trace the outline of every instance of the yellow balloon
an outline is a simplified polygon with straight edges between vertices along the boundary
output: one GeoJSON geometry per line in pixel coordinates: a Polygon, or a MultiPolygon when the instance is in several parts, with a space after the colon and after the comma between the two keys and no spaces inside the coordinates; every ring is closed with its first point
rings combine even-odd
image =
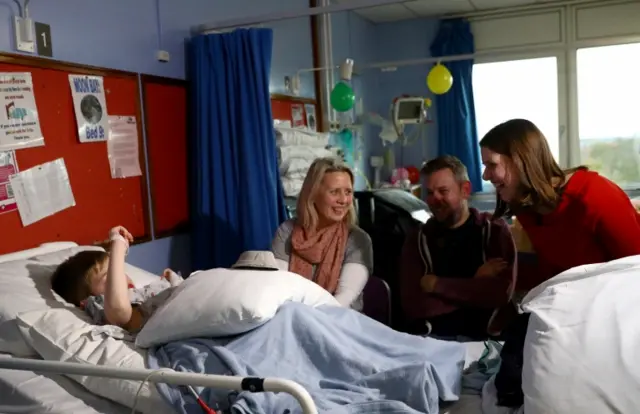
{"type": "Polygon", "coordinates": [[[439,95],[447,93],[451,88],[453,83],[453,79],[452,75],[448,69],[443,64],[437,63],[430,71],[427,77],[427,85],[430,91],[435,94],[439,95]]]}

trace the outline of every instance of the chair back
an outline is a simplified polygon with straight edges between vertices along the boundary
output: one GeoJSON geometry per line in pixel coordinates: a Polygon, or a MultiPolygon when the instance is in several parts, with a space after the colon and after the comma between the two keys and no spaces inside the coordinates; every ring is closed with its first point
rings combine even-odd
{"type": "Polygon", "coordinates": [[[391,293],[388,284],[382,279],[375,276],[370,276],[363,292],[363,313],[368,316],[386,325],[390,326],[391,322],[391,293]]]}

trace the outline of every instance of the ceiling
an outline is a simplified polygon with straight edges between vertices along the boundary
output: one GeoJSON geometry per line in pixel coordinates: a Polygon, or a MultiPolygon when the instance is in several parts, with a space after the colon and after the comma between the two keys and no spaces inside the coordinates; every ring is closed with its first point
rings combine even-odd
{"type": "MultiPolygon", "coordinates": [[[[467,13],[512,7],[532,5],[544,3],[551,3],[557,0],[411,0],[403,3],[393,4],[354,10],[354,12],[375,23],[389,22],[413,19],[423,17],[430,17],[448,14],[467,13]]],[[[338,0],[339,3],[347,2],[350,0],[338,0]]]]}

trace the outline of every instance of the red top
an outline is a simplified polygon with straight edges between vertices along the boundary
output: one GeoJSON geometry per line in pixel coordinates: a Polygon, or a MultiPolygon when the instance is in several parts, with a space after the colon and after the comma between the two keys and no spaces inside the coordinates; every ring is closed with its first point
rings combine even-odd
{"type": "Polygon", "coordinates": [[[640,218],[626,193],[614,183],[595,172],[584,170],[577,170],[570,178],[565,188],[559,205],[552,213],[545,215],[530,213],[521,214],[517,216],[528,236],[537,255],[539,264],[537,269],[519,269],[517,290],[527,290],[564,271],[577,266],[604,262],[634,255],[640,255],[640,218]]]}

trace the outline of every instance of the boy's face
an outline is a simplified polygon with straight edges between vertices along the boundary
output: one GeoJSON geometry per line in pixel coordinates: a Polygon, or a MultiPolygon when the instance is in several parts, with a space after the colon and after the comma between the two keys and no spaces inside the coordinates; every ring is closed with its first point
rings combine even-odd
{"type": "Polygon", "coordinates": [[[103,262],[95,265],[92,269],[89,274],[89,285],[92,296],[104,295],[106,288],[107,272],[109,263],[109,259],[107,257],[103,262]]]}
{"type": "MultiPolygon", "coordinates": [[[[107,277],[109,262],[109,258],[106,258],[103,262],[96,265],[94,267],[89,274],[89,279],[90,291],[93,296],[104,295],[106,288],[107,277]]],[[[127,280],[128,284],[132,284],[131,280],[127,275],[127,280]]]]}

